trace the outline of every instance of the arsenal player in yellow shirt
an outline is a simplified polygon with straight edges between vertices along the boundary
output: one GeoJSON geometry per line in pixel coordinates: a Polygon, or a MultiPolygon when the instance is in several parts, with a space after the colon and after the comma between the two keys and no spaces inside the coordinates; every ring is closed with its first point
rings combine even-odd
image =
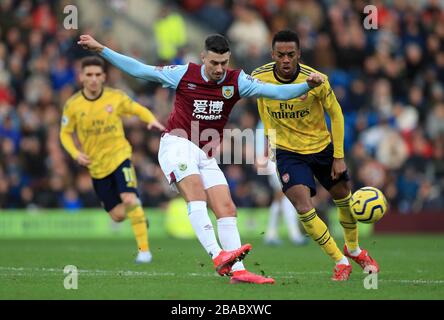
{"type": "MultiPolygon", "coordinates": [[[[322,84],[303,95],[289,100],[280,100],[263,97],[258,98],[258,108],[270,146],[272,156],[276,161],[277,172],[282,186],[282,190],[298,211],[299,219],[310,237],[317,242],[326,254],[336,263],[332,279],[341,281],[349,278],[352,268],[346,256],[352,259],[368,272],[379,272],[379,267],[375,260],[371,258],[366,250],[360,248],[358,242],[358,230],[356,221],[351,214],[349,202],[351,193],[343,149],[344,131],[344,120],[341,108],[329,83],[325,74],[322,84]],[[339,250],[326,225],[317,215],[311,199],[316,193],[315,177],[323,187],[328,190],[338,208],[340,222],[343,228],[345,241],[344,254],[339,250]],[[327,127],[325,112],[331,117],[331,135],[327,127]]],[[[277,32],[272,41],[272,57],[274,61],[256,69],[251,75],[265,83],[282,84],[303,83],[316,70],[300,62],[300,44],[297,34],[289,30],[277,32]]]]}
{"type": "Polygon", "coordinates": [[[136,262],[141,263],[149,263],[153,259],[149,249],[147,225],[146,218],[139,199],[137,188],[137,181],[134,168],[131,162],[132,149],[125,135],[122,121],[122,117],[135,115],[148,124],[148,129],[155,128],[164,131],[164,126],[158,122],[154,115],[146,108],[132,100],[122,91],[105,87],[104,83],[106,78],[104,65],[104,61],[98,57],[93,56],[82,59],[80,79],[84,88],[67,100],[63,110],[60,137],[63,146],[70,155],[81,165],[87,167],[92,177],[94,189],[105,209],[114,221],[119,222],[129,216],[136,239],[139,251],[136,262]],[[73,137],[75,132],[80,143],[80,149],[76,146],[73,137]]]}

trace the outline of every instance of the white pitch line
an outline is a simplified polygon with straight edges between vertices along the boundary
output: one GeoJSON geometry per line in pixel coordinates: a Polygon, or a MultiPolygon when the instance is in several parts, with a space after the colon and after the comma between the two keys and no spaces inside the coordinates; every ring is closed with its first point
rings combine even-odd
{"type": "MultiPolygon", "coordinates": [[[[176,276],[176,273],[169,272],[165,272],[161,273],[157,272],[134,271],[128,270],[104,270],[96,269],[98,270],[77,269],[78,273],[84,275],[100,275],[104,276],[111,275],[137,276],[176,276]]],[[[0,271],[16,271],[20,272],[55,273],[63,273],[63,269],[53,268],[34,268],[12,267],[4,267],[0,266],[0,271]]]]}
{"type": "Polygon", "coordinates": [[[385,282],[407,283],[410,284],[410,283],[415,284],[444,284],[444,280],[425,280],[421,279],[417,280],[411,280],[393,279],[378,279],[378,281],[385,282]]]}
{"type": "MultiPolygon", "coordinates": [[[[157,272],[137,271],[125,270],[102,270],[98,269],[94,270],[82,269],[78,269],[78,273],[81,274],[90,276],[99,275],[107,276],[108,275],[114,275],[137,276],[175,276],[208,277],[212,277],[216,275],[216,273],[210,273],[212,272],[204,273],[187,273],[183,274],[179,273],[165,272],[161,273],[157,272]]],[[[24,272],[51,273],[62,273],[64,269],[52,268],[35,268],[13,267],[6,267],[0,266],[0,271],[24,272]]],[[[326,271],[313,271],[311,272],[274,272],[274,274],[282,274],[281,278],[294,278],[294,275],[322,274],[330,273],[326,271]]],[[[6,273],[0,273],[1,275],[6,273]]]]}
{"type": "MultiPolygon", "coordinates": [[[[94,270],[82,269],[78,269],[79,274],[87,276],[114,276],[118,275],[125,276],[165,277],[218,277],[217,273],[187,273],[157,272],[122,270],[102,270],[98,269],[94,270]]],[[[13,275],[18,276],[29,276],[29,273],[63,273],[63,269],[53,268],[35,268],[13,267],[8,267],[0,266],[0,276],[9,276],[13,275]]],[[[388,282],[410,284],[422,284],[427,285],[444,284],[444,280],[406,279],[377,279],[381,282],[388,282]]],[[[279,275],[279,278],[288,279],[301,279],[297,276],[313,274],[327,274],[327,271],[313,271],[311,272],[273,272],[273,275],[279,275]]]]}

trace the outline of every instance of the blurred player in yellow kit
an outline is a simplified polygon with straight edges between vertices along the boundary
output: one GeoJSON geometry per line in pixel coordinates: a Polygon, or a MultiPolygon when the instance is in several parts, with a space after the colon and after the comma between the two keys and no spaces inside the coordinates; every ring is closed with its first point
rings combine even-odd
{"type": "MultiPolygon", "coordinates": [[[[344,134],[344,120],[341,108],[325,75],[325,82],[302,96],[286,101],[262,97],[258,99],[259,114],[264,124],[266,136],[273,132],[273,137],[269,136],[270,152],[275,159],[282,190],[298,212],[300,221],[309,235],[335,263],[334,273],[332,279],[339,281],[348,280],[352,269],[347,256],[357,263],[367,272],[379,272],[379,267],[375,260],[371,258],[367,251],[359,247],[357,222],[352,215],[349,203],[351,192],[343,148],[344,134]],[[345,241],[344,254],[337,246],[326,225],[317,215],[311,199],[316,193],[315,177],[324,188],[329,191],[338,209],[340,222],[343,228],[345,241]],[[324,112],[329,114],[331,121],[331,135],[327,127],[324,112]]],[[[255,70],[251,75],[264,82],[278,84],[301,83],[315,70],[299,62],[301,52],[298,35],[290,30],[277,32],[272,41],[272,57],[274,61],[255,70]]]]}
{"type": "Polygon", "coordinates": [[[83,88],[67,100],[63,110],[60,137],[63,146],[71,156],[81,165],[87,167],[92,178],[94,189],[102,204],[113,220],[121,223],[127,216],[130,220],[135,235],[139,251],[136,259],[136,263],[149,263],[153,259],[149,249],[147,223],[137,191],[137,181],[134,168],[131,162],[132,149],[125,136],[122,120],[123,116],[137,116],[148,125],[148,129],[155,128],[163,131],[163,126],[148,109],[135,102],[120,90],[108,88],[104,84],[106,78],[104,62],[100,57],[91,56],[82,59],[80,79],[83,88]],[[80,150],[76,145],[73,138],[74,131],[80,143],[80,150]]]}

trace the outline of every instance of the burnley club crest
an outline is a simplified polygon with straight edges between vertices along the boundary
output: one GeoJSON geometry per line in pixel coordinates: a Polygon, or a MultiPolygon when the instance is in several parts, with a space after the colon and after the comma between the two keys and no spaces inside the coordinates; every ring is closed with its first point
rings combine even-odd
{"type": "Polygon", "coordinates": [[[224,98],[229,99],[233,96],[234,92],[234,86],[223,86],[222,89],[222,93],[224,98]]]}

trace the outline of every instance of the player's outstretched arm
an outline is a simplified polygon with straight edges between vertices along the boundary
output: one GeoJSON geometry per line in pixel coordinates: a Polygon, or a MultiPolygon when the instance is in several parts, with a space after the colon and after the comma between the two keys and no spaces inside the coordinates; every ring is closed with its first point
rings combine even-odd
{"type": "Polygon", "coordinates": [[[83,48],[93,52],[98,53],[107,60],[115,66],[124,71],[135,77],[142,78],[146,77],[149,72],[145,70],[147,66],[140,62],[134,59],[118,53],[113,51],[101,44],[90,35],[81,35],[78,44],[82,46],[83,48]]]}
{"type": "Polygon", "coordinates": [[[188,67],[188,65],[164,67],[160,68],[142,63],[133,58],[118,53],[108,48],[101,44],[89,35],[81,35],[78,44],[84,48],[100,54],[105,59],[118,68],[134,77],[162,83],[164,87],[176,88],[181,79],[188,67]]]}
{"type": "Polygon", "coordinates": [[[242,72],[239,78],[239,89],[242,97],[252,97],[250,96],[263,97],[279,100],[289,100],[300,96],[306,93],[313,88],[320,85],[325,81],[322,75],[315,73],[311,73],[305,83],[295,84],[287,84],[279,85],[262,82],[249,76],[242,72]]]}

